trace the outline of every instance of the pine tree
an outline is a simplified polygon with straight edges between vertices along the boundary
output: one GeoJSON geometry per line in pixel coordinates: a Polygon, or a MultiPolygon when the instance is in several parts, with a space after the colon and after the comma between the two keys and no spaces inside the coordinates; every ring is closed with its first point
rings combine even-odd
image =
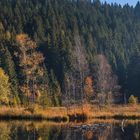
{"type": "Polygon", "coordinates": [[[7,47],[6,48],[6,44],[4,48],[3,46],[3,51],[1,53],[1,66],[5,71],[9,77],[9,80],[11,84],[10,86],[11,88],[11,96],[13,99],[12,98],[10,102],[15,105],[20,104],[19,93],[17,76],[16,74],[15,65],[11,55],[7,47]]]}

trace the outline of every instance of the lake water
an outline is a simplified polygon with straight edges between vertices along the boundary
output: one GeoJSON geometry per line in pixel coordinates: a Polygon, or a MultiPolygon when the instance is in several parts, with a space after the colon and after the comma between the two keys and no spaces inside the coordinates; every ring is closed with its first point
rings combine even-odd
{"type": "Polygon", "coordinates": [[[82,123],[68,123],[70,124],[64,123],[57,123],[59,124],[46,122],[45,121],[41,122],[33,122],[27,121],[29,122],[21,121],[1,121],[0,124],[0,140],[140,140],[140,122],[138,121],[132,121],[124,120],[120,121],[106,120],[105,121],[101,120],[95,120],[90,122],[82,123]]]}

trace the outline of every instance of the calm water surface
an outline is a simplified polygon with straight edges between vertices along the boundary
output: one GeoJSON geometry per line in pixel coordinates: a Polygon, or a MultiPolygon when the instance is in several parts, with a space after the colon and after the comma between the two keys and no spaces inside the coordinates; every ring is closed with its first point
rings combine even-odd
{"type": "Polygon", "coordinates": [[[44,122],[28,122],[10,121],[6,122],[2,121],[0,123],[0,140],[140,140],[140,122],[138,121],[129,121],[125,120],[119,121],[105,120],[107,121],[100,120],[92,121],[94,122],[83,123],[63,124],[59,124],[44,122]]]}

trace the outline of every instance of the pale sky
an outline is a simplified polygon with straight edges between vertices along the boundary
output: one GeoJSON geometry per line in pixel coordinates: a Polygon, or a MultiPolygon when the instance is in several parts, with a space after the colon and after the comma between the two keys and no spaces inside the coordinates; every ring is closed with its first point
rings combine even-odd
{"type": "Polygon", "coordinates": [[[135,6],[136,4],[139,0],[100,0],[101,2],[105,2],[106,1],[108,3],[117,3],[123,5],[128,3],[130,5],[135,6]]]}

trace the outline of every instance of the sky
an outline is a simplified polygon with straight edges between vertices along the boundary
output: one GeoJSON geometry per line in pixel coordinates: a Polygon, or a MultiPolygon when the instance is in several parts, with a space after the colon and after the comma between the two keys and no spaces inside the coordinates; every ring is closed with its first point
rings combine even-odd
{"type": "Polygon", "coordinates": [[[139,0],[100,0],[101,2],[105,2],[106,1],[108,3],[117,3],[123,5],[127,4],[128,3],[130,5],[135,6],[138,1],[139,0]]]}

